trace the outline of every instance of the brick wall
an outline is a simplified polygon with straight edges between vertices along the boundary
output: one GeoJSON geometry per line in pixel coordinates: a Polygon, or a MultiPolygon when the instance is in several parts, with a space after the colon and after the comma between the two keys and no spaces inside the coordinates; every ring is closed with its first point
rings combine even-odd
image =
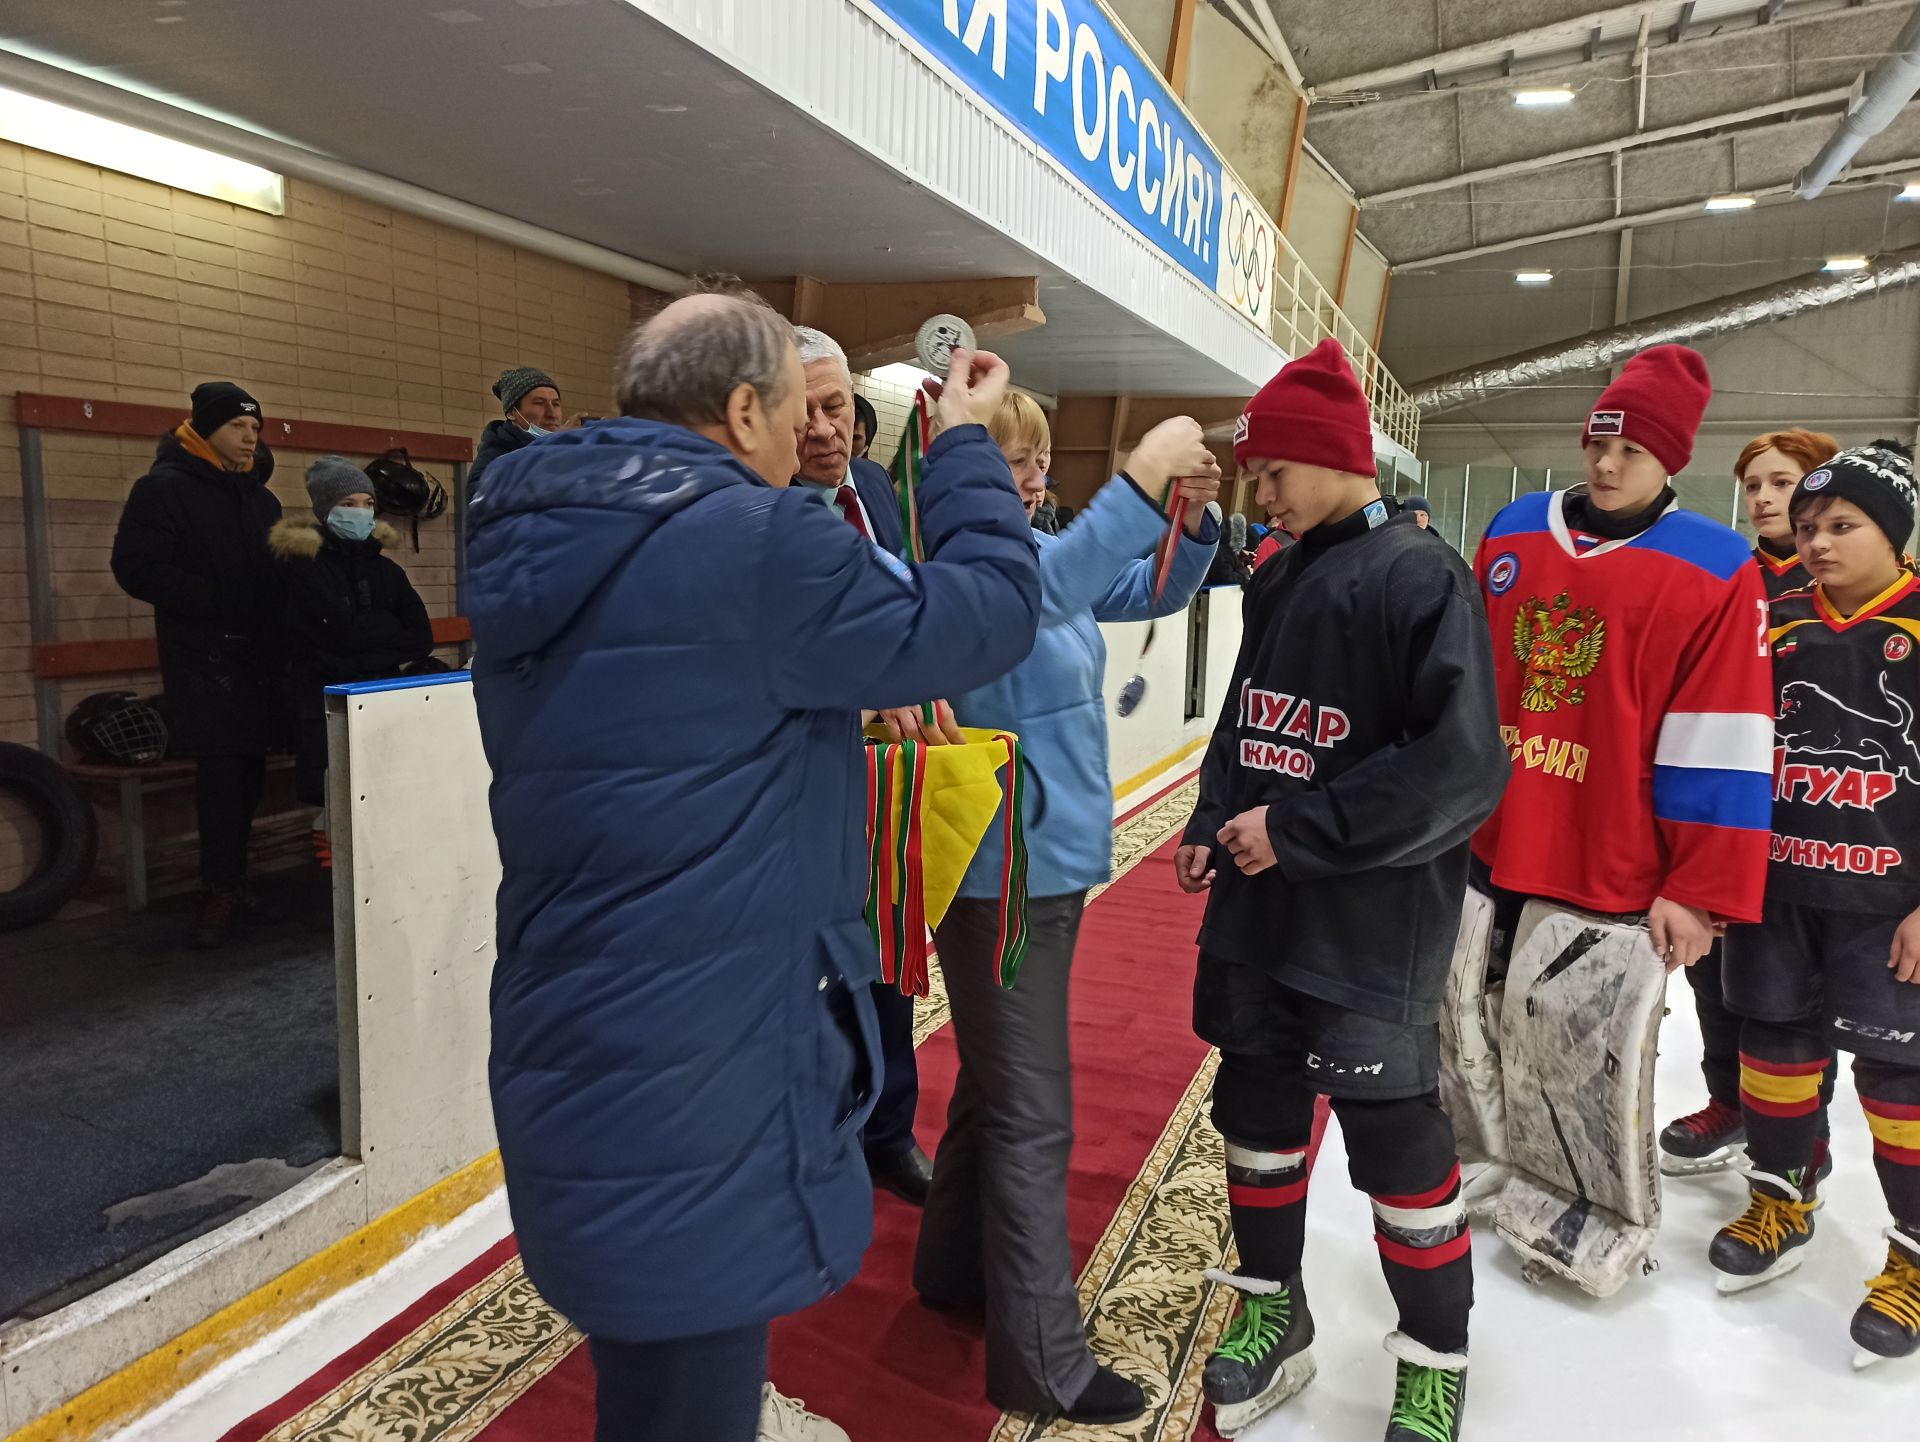
{"type": "MultiPolygon", "coordinates": [[[[555,376],[569,410],[609,411],[612,366],[631,309],[627,283],[290,179],[287,215],[270,216],[11,144],[0,143],[0,740],[34,742],[19,456],[10,395],[24,390],[180,407],[200,379],[237,379],[260,399],[266,414],[472,436],[500,412],[487,387],[509,365],[536,365],[555,376]]],[[[59,641],[151,634],[150,609],[120,593],[107,567],[114,526],[126,491],[152,458],[155,439],[48,434],[44,441],[59,641]]],[[[453,614],[452,516],[422,526],[419,554],[406,543],[397,552],[434,615],[453,614]]],[[[308,512],[301,477],[311,455],[280,453],[272,487],[290,514],[308,512]]],[[[63,706],[99,689],[158,690],[158,675],[87,678],[63,687],[63,706]]],[[[18,825],[0,815],[0,886],[19,863],[18,825]]],[[[421,467],[450,487],[449,465],[421,467]]]]}

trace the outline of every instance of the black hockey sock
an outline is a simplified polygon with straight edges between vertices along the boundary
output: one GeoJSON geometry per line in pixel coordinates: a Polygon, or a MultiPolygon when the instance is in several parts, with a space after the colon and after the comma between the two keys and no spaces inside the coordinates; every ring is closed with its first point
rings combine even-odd
{"type": "MultiPolygon", "coordinates": [[[[1749,1159],[1756,1170],[1785,1180],[1804,1195],[1816,1177],[1820,1137],[1825,1133],[1824,1096],[1831,1094],[1831,1050],[1819,1024],[1773,1024],[1748,1020],[1743,1028],[1741,1056],[1741,1103],[1746,1126],[1749,1159]]],[[[1785,1195],[1769,1183],[1756,1183],[1772,1194],[1785,1195]]]]}
{"type": "Polygon", "coordinates": [[[1333,1101],[1348,1148],[1351,1179],[1371,1197],[1383,1273],[1399,1311],[1401,1332],[1438,1353],[1465,1353],[1473,1289],[1470,1233],[1461,1194],[1460,1174],[1451,1127],[1435,1093],[1423,1097],[1383,1102],[1333,1101]]]}
{"type": "Polygon", "coordinates": [[[1856,1085],[1873,1139],[1875,1166],[1889,1210],[1900,1230],[1920,1239],[1920,1069],[1857,1056],[1853,1065],[1856,1085]]]}
{"type": "Polygon", "coordinates": [[[1313,1097],[1295,1073],[1280,1059],[1223,1054],[1215,1085],[1212,1117],[1226,1142],[1229,1206],[1242,1274],[1269,1281],[1287,1281],[1300,1271],[1304,1245],[1309,1150],[1312,1130],[1313,1097]]]}

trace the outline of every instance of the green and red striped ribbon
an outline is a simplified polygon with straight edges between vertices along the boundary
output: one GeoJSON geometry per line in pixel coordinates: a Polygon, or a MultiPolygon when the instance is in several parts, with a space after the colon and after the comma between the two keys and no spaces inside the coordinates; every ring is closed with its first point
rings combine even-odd
{"type": "Polygon", "coordinates": [[[893,467],[893,475],[897,489],[907,553],[905,558],[911,565],[925,561],[925,549],[919,511],[918,490],[923,471],[930,425],[927,394],[922,390],[916,394],[914,410],[903,432],[893,467]]]}
{"type": "Polygon", "coordinates": [[[1028,854],[1024,833],[1024,758],[1018,739],[1009,733],[1000,733],[995,737],[1006,747],[1007,773],[1003,822],[1003,859],[999,902],[1000,922],[994,962],[996,983],[1004,988],[1012,988],[1027,954],[1030,939],[1028,911],[1028,854]]]}
{"type": "MultiPolygon", "coordinates": [[[[930,957],[924,887],[924,808],[927,760],[926,748],[916,743],[868,742],[866,746],[868,809],[868,896],[864,917],[879,954],[882,981],[908,995],[924,996],[930,992],[930,957]],[[894,760],[902,762],[899,783],[894,780],[894,760]]],[[[1002,831],[1004,850],[999,899],[1000,923],[994,958],[995,983],[1010,989],[1014,984],[1029,947],[1027,888],[1029,857],[1024,830],[1024,757],[1017,738],[1006,732],[994,736],[1006,749],[1007,761],[1002,831]]]]}

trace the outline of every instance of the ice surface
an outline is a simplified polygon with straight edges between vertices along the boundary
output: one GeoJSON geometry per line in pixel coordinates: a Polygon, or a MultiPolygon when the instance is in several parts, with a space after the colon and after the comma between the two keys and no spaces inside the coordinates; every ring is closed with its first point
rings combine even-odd
{"type": "MultiPolygon", "coordinates": [[[[1475,1229],[1476,1303],[1464,1436],[1472,1442],[1602,1442],[1795,1436],[1835,1437],[1860,1442],[1920,1438],[1920,1356],[1854,1374],[1848,1321],[1885,1259],[1887,1218],[1872,1167],[1870,1142],[1844,1055],[1832,1116],[1836,1165],[1804,1267],[1776,1283],[1728,1299],[1717,1295],[1705,1252],[1713,1232],[1744,1209],[1745,1183],[1730,1171],[1699,1178],[1665,1178],[1665,1218],[1653,1253],[1661,1268],[1601,1302],[1559,1282],[1524,1283],[1514,1253],[1488,1229],[1475,1229]]],[[[1304,1281],[1316,1323],[1319,1378],[1305,1392],[1241,1435],[1250,1442],[1319,1438],[1372,1442],[1381,1435],[1392,1390],[1393,1364],[1379,1344],[1394,1319],[1372,1241],[1368,1203],[1347,1181],[1336,1121],[1328,1137],[1310,1196],[1304,1281]]],[[[1678,976],[1671,981],[1656,1084],[1660,1124],[1705,1102],[1691,989],[1678,976]]]]}

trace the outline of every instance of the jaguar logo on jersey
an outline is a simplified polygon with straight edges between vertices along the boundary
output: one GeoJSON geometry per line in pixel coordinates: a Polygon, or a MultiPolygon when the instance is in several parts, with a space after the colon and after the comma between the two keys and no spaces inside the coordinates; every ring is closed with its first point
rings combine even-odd
{"type": "Polygon", "coordinates": [[[1520,568],[1519,557],[1510,551],[1499,556],[1488,570],[1487,587],[1494,596],[1504,596],[1517,580],[1520,568]]]}
{"type": "Polygon", "coordinates": [[[1895,634],[1887,639],[1883,648],[1883,653],[1889,662],[1897,662],[1906,658],[1912,652],[1912,642],[1907,636],[1895,634]]]}
{"type": "Polygon", "coordinates": [[[1521,701],[1523,710],[1539,713],[1555,712],[1561,705],[1578,706],[1586,700],[1586,688],[1578,683],[1591,676],[1601,660],[1606,638],[1606,623],[1594,607],[1571,607],[1570,594],[1562,590],[1550,603],[1534,596],[1520,605],[1515,615],[1512,652],[1524,667],[1521,701]]]}
{"type": "Polygon", "coordinates": [[[1888,710],[1877,715],[1851,708],[1810,680],[1791,681],[1782,688],[1776,726],[1777,799],[1855,806],[1870,810],[1893,791],[1898,780],[1920,785],[1920,749],[1909,735],[1916,715],[1913,706],[1893,690],[1883,670],[1878,685],[1888,710]]]}

